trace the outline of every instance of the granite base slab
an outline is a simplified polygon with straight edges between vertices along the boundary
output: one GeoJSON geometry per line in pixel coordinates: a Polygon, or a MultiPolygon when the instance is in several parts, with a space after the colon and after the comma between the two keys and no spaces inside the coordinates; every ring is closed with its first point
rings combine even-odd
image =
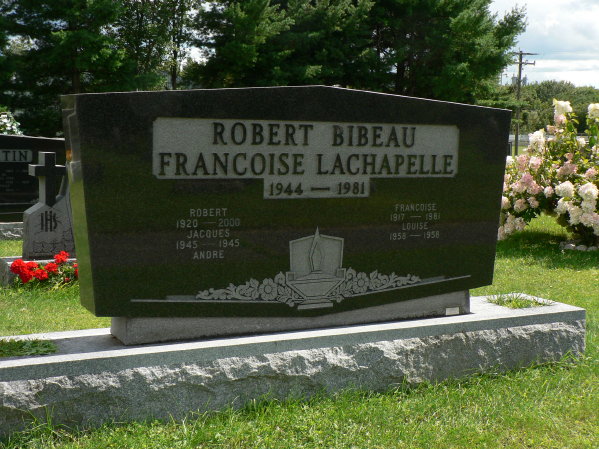
{"type": "Polygon", "coordinates": [[[0,223],[0,240],[19,240],[23,238],[23,222],[8,222],[6,223],[0,223]]]}
{"type": "Polygon", "coordinates": [[[16,338],[38,338],[52,340],[58,345],[59,353],[51,355],[0,360],[0,436],[27,427],[33,416],[43,422],[49,412],[54,423],[78,426],[95,426],[110,420],[162,419],[181,418],[193,411],[217,410],[229,406],[241,406],[248,401],[265,396],[282,399],[291,395],[305,397],[323,391],[332,392],[351,387],[382,391],[405,382],[437,381],[450,377],[458,377],[491,369],[507,370],[536,363],[558,360],[567,354],[581,355],[585,346],[585,309],[557,303],[547,306],[514,310],[488,303],[483,297],[471,298],[471,314],[324,329],[178,343],[126,346],[110,335],[109,328],[22,336],[16,338]]]}
{"type": "Polygon", "coordinates": [[[13,256],[9,257],[0,257],[0,286],[4,287],[10,285],[12,283],[16,276],[10,269],[11,266],[14,261],[20,258],[19,256],[13,256]]]}
{"type": "Polygon", "coordinates": [[[138,318],[118,317],[112,318],[111,331],[114,336],[127,345],[231,336],[240,335],[342,326],[435,316],[466,314],[470,312],[470,292],[466,290],[361,309],[312,317],[279,317],[225,318],[221,317],[209,318],[190,317],[186,318],[138,318]]]}

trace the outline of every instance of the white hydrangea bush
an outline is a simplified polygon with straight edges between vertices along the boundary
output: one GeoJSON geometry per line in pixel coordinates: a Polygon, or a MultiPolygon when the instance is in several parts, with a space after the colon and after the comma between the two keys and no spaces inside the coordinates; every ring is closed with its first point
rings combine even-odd
{"type": "Polygon", "coordinates": [[[5,112],[0,112],[0,134],[22,135],[22,133],[19,128],[19,123],[15,119],[12,114],[8,111],[3,111],[5,112]]]}
{"type": "Polygon", "coordinates": [[[529,135],[529,145],[525,153],[513,158],[507,158],[502,201],[502,211],[498,237],[502,239],[515,232],[523,229],[530,220],[541,213],[557,214],[559,223],[566,227],[580,238],[585,244],[598,246],[599,240],[599,215],[597,206],[599,195],[599,102],[588,106],[586,138],[577,136],[576,131],[576,117],[569,102],[554,100],[554,124],[529,135]]]}

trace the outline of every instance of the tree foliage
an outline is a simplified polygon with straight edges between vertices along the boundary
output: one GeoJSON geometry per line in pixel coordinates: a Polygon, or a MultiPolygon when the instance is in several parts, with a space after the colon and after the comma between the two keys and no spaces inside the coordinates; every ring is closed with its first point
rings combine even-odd
{"type": "Polygon", "coordinates": [[[379,66],[384,71],[385,89],[394,93],[455,101],[472,102],[478,89],[484,87],[484,82],[495,77],[507,64],[511,56],[509,52],[517,37],[524,29],[524,11],[516,9],[499,20],[489,12],[490,0],[383,0],[376,2],[371,18],[379,66]]]}
{"type": "Polygon", "coordinates": [[[496,76],[511,58],[509,51],[519,33],[524,30],[524,11],[517,8],[499,20],[488,11],[490,0],[293,0],[286,1],[251,0],[243,2],[219,1],[201,20],[205,36],[214,36],[208,44],[212,49],[204,63],[197,64],[187,75],[199,85],[209,87],[266,85],[331,84],[455,101],[473,101],[477,91],[485,88],[485,83],[496,76]]]}
{"type": "Polygon", "coordinates": [[[162,79],[159,70],[165,58],[167,42],[166,33],[167,26],[165,2],[158,0],[140,0],[136,1],[121,1],[121,8],[120,13],[108,29],[107,33],[124,52],[127,61],[131,66],[135,79],[136,88],[149,89],[161,85],[162,79]]]}
{"type": "Polygon", "coordinates": [[[587,108],[588,104],[599,103],[599,89],[588,86],[582,87],[576,87],[572,83],[565,81],[558,81],[552,80],[538,83],[533,83],[523,87],[522,92],[522,96],[525,103],[523,108],[524,112],[523,117],[526,128],[528,132],[532,132],[542,128],[545,124],[553,121],[553,107],[552,103],[553,99],[564,99],[570,101],[575,115],[578,119],[578,132],[582,134],[585,130],[585,126],[587,115],[587,108]]]}
{"type": "Polygon", "coordinates": [[[325,84],[455,101],[469,102],[488,93],[491,79],[509,62],[509,50],[524,27],[524,11],[516,9],[499,19],[487,9],[491,0],[120,0],[4,0],[0,5],[0,102],[14,112],[26,133],[54,136],[60,129],[59,96],[63,94],[165,88],[194,87],[224,87],[325,84]],[[195,46],[202,57],[182,65],[195,46]]]}
{"type": "Polygon", "coordinates": [[[109,28],[107,34],[113,38],[118,48],[123,49],[126,61],[133,66],[135,88],[143,89],[164,88],[169,82],[171,88],[175,89],[178,83],[180,67],[187,53],[187,49],[192,39],[193,34],[191,22],[194,11],[197,2],[193,0],[118,0],[120,7],[119,13],[113,24],[109,28]]]}
{"type": "MultiPolygon", "coordinates": [[[[188,47],[194,35],[192,28],[192,23],[195,16],[192,12],[192,7],[196,2],[192,0],[169,0],[164,2],[167,11],[166,24],[166,34],[168,42],[167,49],[166,67],[169,75],[170,89],[176,89],[178,84],[182,62],[188,54],[188,47]]],[[[201,1],[196,3],[203,3],[201,1]]]]}
{"type": "MultiPolygon", "coordinates": [[[[205,62],[192,64],[187,70],[186,77],[192,84],[209,87],[233,87],[264,84],[255,79],[255,70],[258,64],[258,59],[265,56],[266,43],[277,37],[291,26],[292,22],[277,5],[271,5],[269,0],[248,0],[243,2],[231,1],[216,1],[201,15],[197,17],[196,27],[201,30],[202,38],[197,41],[198,45],[204,49],[205,62]]],[[[283,55],[268,55],[276,72],[277,60],[283,55]]]]}
{"type": "Polygon", "coordinates": [[[72,0],[50,1],[28,0],[6,0],[0,9],[0,13],[4,18],[2,23],[5,33],[23,41],[26,45],[17,51],[7,51],[5,63],[11,73],[10,78],[3,80],[0,101],[16,112],[23,127],[31,134],[53,135],[60,129],[59,94],[105,91],[126,87],[129,79],[122,51],[116,48],[111,39],[102,29],[113,22],[119,13],[118,5],[111,0],[72,0]]]}

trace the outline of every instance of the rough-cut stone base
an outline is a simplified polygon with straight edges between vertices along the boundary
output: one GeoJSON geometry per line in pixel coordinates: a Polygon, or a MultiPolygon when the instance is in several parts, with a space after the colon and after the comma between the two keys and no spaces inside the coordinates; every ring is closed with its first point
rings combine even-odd
{"type": "Polygon", "coordinates": [[[9,222],[7,223],[0,223],[0,240],[18,240],[23,238],[23,222],[9,222]]]}
{"type": "Polygon", "coordinates": [[[404,382],[414,383],[462,376],[492,368],[505,370],[541,362],[558,360],[568,353],[583,354],[585,341],[585,310],[557,303],[550,306],[513,310],[490,304],[481,298],[472,298],[470,315],[466,315],[329,329],[181,343],[126,347],[110,336],[108,329],[38,335],[34,337],[53,339],[60,348],[60,354],[0,361],[0,435],[22,428],[32,415],[43,420],[47,411],[53,415],[53,422],[74,425],[97,425],[107,420],[183,417],[191,411],[217,410],[229,405],[240,406],[247,401],[266,395],[272,398],[284,398],[291,395],[303,397],[322,391],[331,392],[350,387],[382,391],[404,382]]]}

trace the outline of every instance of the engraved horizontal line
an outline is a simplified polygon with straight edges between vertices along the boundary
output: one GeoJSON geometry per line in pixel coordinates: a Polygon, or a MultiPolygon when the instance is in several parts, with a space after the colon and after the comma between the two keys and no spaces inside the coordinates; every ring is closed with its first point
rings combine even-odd
{"type": "Polygon", "coordinates": [[[310,190],[313,191],[329,191],[332,189],[329,187],[311,187],[310,190]]]}

